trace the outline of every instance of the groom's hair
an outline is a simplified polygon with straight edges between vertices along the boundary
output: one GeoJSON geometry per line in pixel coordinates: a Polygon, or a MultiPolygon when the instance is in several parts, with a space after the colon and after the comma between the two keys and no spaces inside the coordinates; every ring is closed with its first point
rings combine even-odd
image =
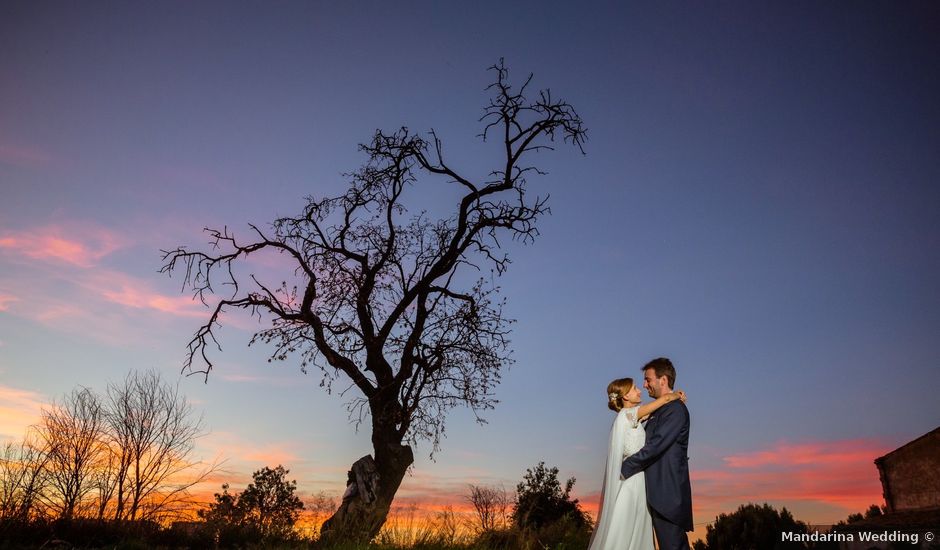
{"type": "Polygon", "coordinates": [[[667,358],[663,357],[659,357],[648,362],[641,370],[653,369],[657,378],[664,376],[667,377],[668,384],[670,389],[675,388],[676,375],[676,371],[671,361],[667,358]]]}

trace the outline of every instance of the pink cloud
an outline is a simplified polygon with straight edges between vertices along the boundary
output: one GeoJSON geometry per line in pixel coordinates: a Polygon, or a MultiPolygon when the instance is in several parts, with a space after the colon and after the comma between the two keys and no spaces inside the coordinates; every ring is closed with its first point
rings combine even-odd
{"type": "Polygon", "coordinates": [[[123,273],[103,269],[89,270],[78,268],[64,271],[58,268],[52,272],[42,269],[30,268],[27,272],[0,281],[0,287],[11,289],[7,295],[15,296],[16,300],[5,300],[4,309],[10,314],[33,321],[52,329],[88,337],[110,345],[125,346],[133,342],[142,342],[157,338],[172,327],[173,320],[180,318],[193,319],[193,331],[199,322],[194,320],[209,316],[204,306],[186,296],[170,296],[152,289],[148,283],[123,273]]]}
{"type": "Polygon", "coordinates": [[[83,268],[90,268],[103,258],[124,246],[126,241],[116,233],[104,228],[83,223],[71,223],[62,225],[54,224],[30,230],[0,234],[0,249],[13,254],[34,259],[64,263],[83,268]]]}
{"type": "MultiPolygon", "coordinates": [[[[75,281],[92,297],[100,297],[108,303],[121,306],[128,311],[140,310],[157,312],[176,317],[184,317],[207,321],[211,313],[212,309],[193,297],[191,293],[177,293],[178,287],[174,287],[174,293],[170,294],[154,288],[154,283],[162,280],[156,275],[153,282],[118,271],[106,269],[96,269],[85,273],[76,274],[75,281]]],[[[227,326],[231,326],[248,331],[258,330],[259,326],[256,319],[247,312],[238,308],[230,307],[224,310],[219,320],[227,326]]],[[[216,302],[209,302],[213,308],[216,302]]],[[[207,301],[213,297],[207,295],[207,301]]],[[[191,329],[197,329],[195,323],[191,329]]]]}
{"type": "Polygon", "coordinates": [[[176,316],[195,317],[208,317],[208,313],[204,305],[188,296],[170,296],[154,291],[145,283],[118,272],[102,272],[99,277],[95,277],[89,287],[108,301],[125,307],[137,309],[147,309],[176,316]]]}
{"type": "Polygon", "coordinates": [[[121,346],[157,337],[173,318],[208,319],[209,310],[189,295],[180,294],[175,284],[155,276],[150,280],[100,266],[101,260],[130,243],[120,234],[92,222],[69,220],[18,231],[0,232],[0,258],[11,266],[0,275],[0,310],[41,324],[54,329],[83,335],[113,345],[121,346]],[[166,282],[167,291],[163,291],[156,285],[166,282]]]}
{"type": "Polygon", "coordinates": [[[86,310],[77,306],[66,304],[47,304],[39,305],[34,311],[33,318],[47,324],[56,322],[63,319],[76,318],[80,318],[85,316],[86,310]]]}
{"type": "MultiPolygon", "coordinates": [[[[31,268],[26,274],[0,280],[0,287],[10,290],[2,296],[11,298],[0,303],[0,310],[31,320],[53,329],[87,336],[111,345],[124,346],[131,342],[151,341],[167,330],[174,330],[179,327],[174,319],[187,319],[191,332],[208,319],[212,311],[189,295],[174,294],[160,291],[150,281],[114,270],[98,268],[92,270],[77,268],[70,271],[35,269],[31,268]]],[[[227,327],[252,332],[259,329],[258,321],[246,312],[233,308],[227,308],[219,320],[227,327]]]]}
{"type": "Polygon", "coordinates": [[[724,467],[714,469],[692,470],[693,501],[695,514],[699,520],[712,520],[718,513],[734,511],[740,504],[769,502],[787,506],[792,510],[802,508],[804,515],[795,513],[798,519],[812,523],[827,524],[843,519],[850,513],[862,511],[872,504],[883,503],[882,491],[877,470],[873,463],[874,459],[889,452],[893,447],[881,441],[859,439],[838,441],[780,442],[766,449],[734,454],[723,457],[724,467]]]}
{"type": "Polygon", "coordinates": [[[13,302],[18,301],[18,298],[12,295],[0,293],[0,311],[7,311],[9,308],[9,304],[13,302]]]}
{"type": "Polygon", "coordinates": [[[863,440],[852,440],[850,441],[801,443],[799,444],[779,443],[771,449],[767,450],[728,456],[724,459],[728,466],[734,468],[752,468],[782,466],[787,467],[803,465],[830,466],[839,466],[847,464],[856,464],[869,460],[874,449],[879,449],[880,445],[875,442],[863,440]]]}

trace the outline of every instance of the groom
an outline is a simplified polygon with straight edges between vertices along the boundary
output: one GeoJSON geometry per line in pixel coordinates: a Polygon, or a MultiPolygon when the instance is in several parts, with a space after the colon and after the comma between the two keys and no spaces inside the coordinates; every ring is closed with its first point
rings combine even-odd
{"type": "MultiPolygon", "coordinates": [[[[660,550],[689,550],[687,531],[693,530],[690,486],[688,464],[689,413],[684,402],[676,400],[663,406],[649,417],[645,426],[646,442],[643,448],[623,461],[621,470],[624,480],[641,471],[645,471],[647,499],[660,550]]],[[[653,399],[672,392],[676,378],[676,370],[668,358],[656,358],[643,367],[645,388],[653,399]]]]}

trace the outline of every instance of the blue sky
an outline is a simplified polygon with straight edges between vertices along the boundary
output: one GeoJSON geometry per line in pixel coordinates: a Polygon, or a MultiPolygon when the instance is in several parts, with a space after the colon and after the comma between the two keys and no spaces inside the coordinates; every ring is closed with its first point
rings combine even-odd
{"type": "MultiPolygon", "coordinates": [[[[301,209],[304,195],[337,195],[363,157],[355,148],[377,128],[437,129],[451,162],[476,178],[489,172],[499,152],[477,140],[489,66],[504,56],[516,79],[535,72],[535,83],[572,102],[590,130],[586,156],[566,147],[537,158],[549,174],[531,183],[532,193],[551,196],[552,216],[543,219],[535,245],[508,247],[515,263],[501,282],[514,325],[515,363],[497,392],[502,403],[481,428],[465,410],[452,414],[442,450],[431,463],[424,447],[400,494],[424,502],[456,501],[467,482],[513,484],[541,459],[578,478],[576,492],[590,503],[599,489],[610,415],[603,403],[605,384],[661,354],[674,359],[693,414],[692,465],[698,524],[751,499],[787,505],[808,521],[833,522],[881,498],[873,458],[940,425],[934,390],[940,381],[939,156],[938,8],[933,4],[752,3],[465,3],[120,3],[71,4],[6,2],[0,12],[0,375],[4,437],[18,437],[41,405],[80,384],[101,388],[133,368],[155,368],[174,380],[202,311],[179,291],[181,280],[161,277],[159,248],[203,244],[202,227],[227,225],[239,232],[301,209]]],[[[367,437],[348,426],[340,398],[321,393],[316,375],[302,375],[295,364],[268,365],[263,349],[245,348],[252,322],[246,316],[227,324],[218,366],[206,385],[196,376],[180,382],[212,429],[201,450],[227,457],[235,481],[280,460],[297,475],[301,489],[340,491],[347,465],[369,450],[367,437]]],[[[446,208],[445,195],[430,193],[414,204],[446,208]]]]}

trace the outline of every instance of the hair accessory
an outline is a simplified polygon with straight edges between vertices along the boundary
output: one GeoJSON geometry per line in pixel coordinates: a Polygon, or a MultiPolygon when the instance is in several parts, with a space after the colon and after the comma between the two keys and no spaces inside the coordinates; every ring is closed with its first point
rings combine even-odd
{"type": "Polygon", "coordinates": [[[613,400],[617,398],[619,396],[615,393],[610,393],[609,395],[609,399],[613,400]]]}

